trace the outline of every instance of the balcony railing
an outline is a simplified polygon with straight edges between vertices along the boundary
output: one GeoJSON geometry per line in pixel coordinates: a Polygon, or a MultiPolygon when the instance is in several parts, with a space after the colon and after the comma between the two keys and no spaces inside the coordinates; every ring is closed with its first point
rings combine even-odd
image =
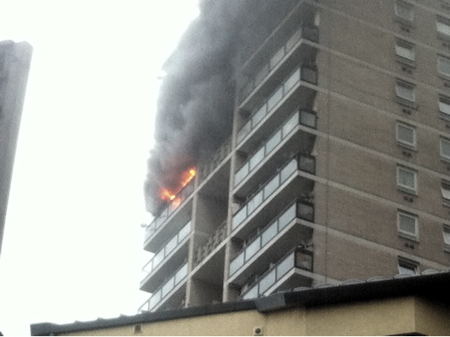
{"type": "Polygon", "coordinates": [[[176,195],[176,199],[167,206],[158,217],[155,218],[146,228],[145,241],[147,241],[166,221],[174,212],[177,209],[182,205],[187,198],[191,195],[194,190],[194,179],[188,184],[176,195]]]}
{"type": "Polygon", "coordinates": [[[215,231],[207,240],[207,241],[204,245],[199,247],[196,251],[194,257],[194,266],[197,266],[199,264],[225,239],[226,235],[226,221],[220,225],[215,231]]]}
{"type": "Polygon", "coordinates": [[[272,195],[276,193],[282,184],[292,176],[299,170],[314,174],[315,172],[315,158],[308,155],[299,155],[292,159],[278,171],[278,173],[262,186],[247,202],[240,210],[235,213],[232,219],[232,228],[233,230],[241,224],[267,199],[272,195]]]}
{"type": "Polygon", "coordinates": [[[238,132],[237,137],[237,144],[240,144],[245,137],[264,119],[264,117],[271,113],[272,111],[283,98],[289,94],[289,93],[295,86],[301,80],[315,84],[317,84],[317,69],[309,66],[303,66],[294,71],[289,76],[269,97],[267,101],[259,108],[251,114],[249,119],[238,132]]]}
{"type": "Polygon", "coordinates": [[[256,151],[250,157],[239,170],[235,173],[234,184],[236,186],[256,168],[267,156],[271,154],[276,147],[288,136],[295,127],[301,124],[312,128],[316,128],[316,113],[306,110],[302,110],[290,116],[287,120],[278,130],[274,132],[266,142],[256,151]]]}
{"type": "Polygon", "coordinates": [[[240,102],[244,101],[256,87],[266,79],[274,68],[284,60],[296,44],[303,38],[309,40],[313,42],[318,42],[319,31],[317,27],[302,27],[294,32],[285,43],[285,44],[274,53],[268,60],[264,65],[262,65],[248,81],[241,91],[240,102]]]}
{"type": "Polygon", "coordinates": [[[278,239],[278,234],[280,234],[287,225],[297,218],[303,219],[312,222],[314,221],[314,207],[312,203],[301,201],[296,201],[278,216],[275,221],[274,221],[262,229],[261,234],[255,238],[231,261],[229,269],[231,276],[239,270],[260,250],[271,242],[278,239]]]}
{"type": "Polygon", "coordinates": [[[145,273],[145,279],[148,275],[152,273],[154,269],[162,263],[172,252],[176,250],[176,248],[180,246],[188,236],[191,231],[191,221],[189,221],[184,227],[180,229],[180,231],[167,242],[162,249],[155,254],[143,268],[143,270],[145,273]]]}
{"type": "Polygon", "coordinates": [[[140,307],[139,311],[151,311],[160,303],[168,297],[178,284],[179,285],[187,276],[188,272],[188,265],[189,264],[185,263],[174,273],[172,277],[153,293],[151,297],[140,307]]]}
{"type": "Polygon", "coordinates": [[[230,152],[231,148],[231,140],[229,137],[217,150],[213,155],[213,156],[209,158],[205,161],[200,164],[199,169],[199,177],[202,179],[206,178],[223,160],[230,152]]]}
{"type": "Polygon", "coordinates": [[[267,295],[267,291],[279,281],[284,276],[289,272],[297,268],[309,271],[311,272],[313,268],[313,252],[304,248],[294,248],[296,249],[289,253],[258,278],[249,286],[244,288],[244,290],[241,295],[243,299],[249,299],[267,295]]]}

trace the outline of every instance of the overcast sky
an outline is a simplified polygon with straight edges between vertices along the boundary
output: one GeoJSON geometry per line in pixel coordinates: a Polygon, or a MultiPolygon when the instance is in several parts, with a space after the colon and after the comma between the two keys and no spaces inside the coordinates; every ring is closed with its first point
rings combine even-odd
{"type": "Polygon", "coordinates": [[[135,314],[138,307],[149,295],[138,291],[142,265],[150,256],[142,252],[143,230],[139,225],[151,219],[144,208],[143,185],[146,173],[146,162],[152,142],[153,123],[162,64],[174,49],[182,33],[198,14],[197,0],[0,0],[0,40],[28,41],[34,49],[20,131],[2,250],[0,257],[0,330],[6,335],[29,334],[30,323],[51,322],[62,323],[112,317],[122,314],[135,314]]]}

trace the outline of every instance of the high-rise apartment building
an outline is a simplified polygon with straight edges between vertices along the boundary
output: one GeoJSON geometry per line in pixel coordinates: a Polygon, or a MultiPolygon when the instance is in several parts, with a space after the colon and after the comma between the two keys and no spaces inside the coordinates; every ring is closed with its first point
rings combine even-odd
{"type": "Polygon", "coordinates": [[[1,248],[2,240],[11,179],[20,122],[25,92],[31,58],[32,49],[30,45],[26,43],[15,43],[11,41],[2,41],[0,44],[0,250],[1,248]]]}
{"type": "Polygon", "coordinates": [[[446,0],[316,0],[262,1],[246,13],[246,21],[235,47],[237,52],[232,79],[236,98],[229,102],[234,116],[228,139],[213,155],[196,163],[197,175],[157,215],[147,227],[144,248],[155,254],[145,266],[141,289],[152,294],[141,311],[153,311],[254,298],[293,288],[335,284],[343,280],[418,273],[427,269],[446,270],[450,265],[450,3],[446,0]]]}

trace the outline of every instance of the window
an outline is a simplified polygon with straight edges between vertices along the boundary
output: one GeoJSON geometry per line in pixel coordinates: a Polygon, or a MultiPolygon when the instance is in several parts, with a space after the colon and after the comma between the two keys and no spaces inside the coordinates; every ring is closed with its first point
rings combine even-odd
{"type": "Polygon", "coordinates": [[[450,19],[444,17],[438,16],[437,19],[436,26],[438,34],[446,38],[450,38],[450,19]]]}
{"type": "Polygon", "coordinates": [[[450,140],[449,140],[445,138],[441,138],[440,141],[440,152],[441,158],[445,159],[446,160],[450,160],[450,140]]]}
{"type": "Polygon", "coordinates": [[[415,87],[413,84],[406,82],[398,80],[396,84],[395,89],[396,96],[404,100],[414,103],[415,101],[415,87]]]}
{"type": "Polygon", "coordinates": [[[450,59],[447,57],[442,56],[438,56],[437,64],[437,68],[439,73],[450,77],[450,59]]]}
{"type": "Polygon", "coordinates": [[[414,9],[413,5],[401,0],[397,0],[395,3],[394,8],[395,15],[399,18],[406,21],[411,22],[414,20],[414,9]]]}
{"type": "Polygon", "coordinates": [[[446,247],[447,250],[450,250],[450,226],[448,225],[444,225],[443,230],[443,237],[444,243],[446,247]]]}
{"type": "Polygon", "coordinates": [[[414,62],[415,60],[415,48],[413,44],[408,42],[407,41],[398,39],[396,42],[395,49],[396,55],[402,58],[403,59],[414,62]]]}
{"type": "Polygon", "coordinates": [[[441,191],[444,204],[449,205],[450,205],[450,181],[445,181],[444,179],[441,183],[441,191]]]}
{"type": "Polygon", "coordinates": [[[450,97],[442,96],[440,96],[439,99],[439,110],[441,114],[441,117],[443,117],[447,119],[450,119],[450,97]]]}
{"type": "Polygon", "coordinates": [[[416,147],[416,131],[414,127],[403,123],[398,122],[396,125],[396,136],[397,142],[401,144],[401,145],[405,145],[409,147],[416,147]]]}
{"type": "Polygon", "coordinates": [[[398,270],[399,274],[404,275],[416,275],[418,272],[418,263],[415,262],[407,259],[401,258],[399,258],[398,263],[398,270]]]}
{"type": "Polygon", "coordinates": [[[406,237],[410,239],[417,239],[418,237],[418,218],[416,215],[402,211],[398,211],[398,230],[399,234],[406,237]]]}
{"type": "Polygon", "coordinates": [[[397,183],[398,187],[411,193],[416,193],[417,189],[417,175],[416,171],[413,170],[402,166],[397,166],[397,183]]]}

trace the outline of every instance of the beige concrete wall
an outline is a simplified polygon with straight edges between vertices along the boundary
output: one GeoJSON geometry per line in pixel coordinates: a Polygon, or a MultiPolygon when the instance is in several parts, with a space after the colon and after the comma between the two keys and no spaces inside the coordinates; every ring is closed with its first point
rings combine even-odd
{"type": "Polygon", "coordinates": [[[121,327],[77,332],[71,335],[215,335],[253,335],[253,329],[257,327],[262,328],[263,335],[385,335],[420,332],[421,333],[446,335],[450,334],[450,326],[448,318],[450,313],[449,309],[423,300],[416,300],[414,297],[381,300],[359,303],[352,303],[341,305],[326,306],[306,309],[299,308],[264,314],[253,311],[245,311],[149,323],[141,325],[141,332],[135,333],[135,325],[121,327]]]}

